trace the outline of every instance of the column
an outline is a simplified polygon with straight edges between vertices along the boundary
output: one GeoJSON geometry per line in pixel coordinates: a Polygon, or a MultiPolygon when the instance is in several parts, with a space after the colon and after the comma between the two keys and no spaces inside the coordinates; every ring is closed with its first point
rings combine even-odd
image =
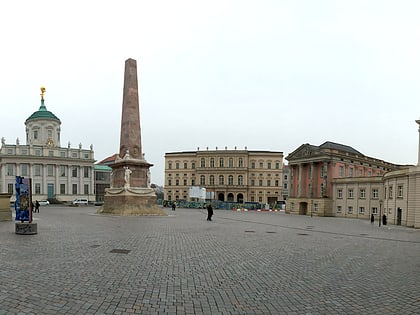
{"type": "Polygon", "coordinates": [[[418,120],[416,120],[416,122],[419,126],[418,133],[419,131],[419,136],[418,151],[418,161],[417,166],[420,166],[420,119],[418,120]]]}
{"type": "Polygon", "coordinates": [[[301,197],[302,193],[302,164],[299,164],[298,179],[298,197],[301,197]]]}

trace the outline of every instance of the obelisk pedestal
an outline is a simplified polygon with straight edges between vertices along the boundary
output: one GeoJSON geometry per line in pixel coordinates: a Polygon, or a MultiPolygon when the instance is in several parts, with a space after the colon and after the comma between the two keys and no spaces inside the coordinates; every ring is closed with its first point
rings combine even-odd
{"type": "Polygon", "coordinates": [[[104,198],[104,205],[100,208],[99,213],[109,214],[130,215],[166,215],[166,212],[157,203],[157,197],[154,190],[149,185],[149,168],[154,165],[145,161],[142,151],[141,139],[140,116],[138,92],[137,67],[135,59],[129,59],[125,62],[124,85],[121,123],[120,140],[120,146],[119,155],[114,164],[109,165],[112,169],[111,187],[107,189],[104,198]]]}

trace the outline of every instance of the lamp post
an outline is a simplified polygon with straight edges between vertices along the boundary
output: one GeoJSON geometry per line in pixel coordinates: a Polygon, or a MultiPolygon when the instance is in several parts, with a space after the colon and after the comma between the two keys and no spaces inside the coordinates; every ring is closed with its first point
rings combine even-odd
{"type": "Polygon", "coordinates": [[[379,227],[381,227],[382,213],[382,205],[383,201],[381,200],[379,200],[380,207],[379,220],[379,227]]]}

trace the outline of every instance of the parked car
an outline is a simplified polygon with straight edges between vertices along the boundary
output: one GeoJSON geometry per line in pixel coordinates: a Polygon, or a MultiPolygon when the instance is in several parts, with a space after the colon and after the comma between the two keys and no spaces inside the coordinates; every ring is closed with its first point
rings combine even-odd
{"type": "Polygon", "coordinates": [[[75,205],[88,205],[88,200],[83,198],[78,198],[76,199],[72,202],[74,206],[75,205]]]}
{"type": "Polygon", "coordinates": [[[48,205],[51,203],[47,200],[41,200],[40,199],[39,204],[43,206],[48,205]]]}

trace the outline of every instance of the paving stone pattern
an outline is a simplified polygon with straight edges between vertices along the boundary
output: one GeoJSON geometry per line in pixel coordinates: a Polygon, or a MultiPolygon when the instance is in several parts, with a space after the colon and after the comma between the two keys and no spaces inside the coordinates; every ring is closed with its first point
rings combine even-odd
{"type": "Polygon", "coordinates": [[[378,227],[377,222],[373,225],[368,221],[351,219],[306,217],[275,212],[238,212],[223,210],[215,210],[214,220],[208,223],[204,209],[167,209],[168,217],[126,217],[95,215],[96,207],[58,207],[53,205],[44,207],[34,216],[38,227],[38,235],[18,235],[14,233],[14,222],[0,222],[0,314],[251,314],[420,314],[420,230],[394,226],[378,227]]]}

